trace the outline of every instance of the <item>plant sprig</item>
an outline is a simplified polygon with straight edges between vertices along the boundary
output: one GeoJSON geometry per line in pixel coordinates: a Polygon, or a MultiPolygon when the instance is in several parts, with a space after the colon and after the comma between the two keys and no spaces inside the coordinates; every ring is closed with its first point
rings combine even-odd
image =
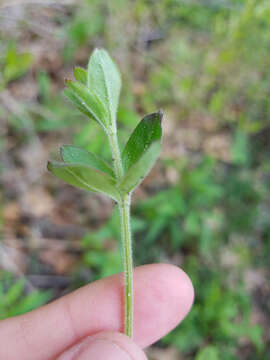
{"type": "Polygon", "coordinates": [[[48,170],[61,179],[74,186],[86,190],[106,194],[118,203],[120,212],[123,256],[123,260],[125,279],[125,333],[132,338],[133,331],[133,273],[132,244],[130,224],[130,204],[132,192],[141,182],[152,168],[160,153],[162,132],[161,123],[163,115],[161,111],[145,116],[133,131],[122,152],[120,152],[117,134],[117,111],[121,87],[121,77],[116,65],[104,49],[96,49],[90,57],[87,70],[75,66],[74,73],[75,81],[67,80],[65,94],[74,105],[85,115],[99,124],[107,136],[112,154],[112,164],[108,164],[104,159],[80,147],[69,145],[62,146],[60,150],[62,161],[48,161],[48,170]]]}

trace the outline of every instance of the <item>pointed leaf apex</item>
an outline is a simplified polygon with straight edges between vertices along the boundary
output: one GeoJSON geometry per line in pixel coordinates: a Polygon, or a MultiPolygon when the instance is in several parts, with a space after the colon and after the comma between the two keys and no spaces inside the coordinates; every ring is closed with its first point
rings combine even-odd
{"type": "Polygon", "coordinates": [[[100,47],[96,47],[93,52],[92,55],[100,52],[101,54],[101,52],[108,53],[104,48],[100,47]]]}
{"type": "Polygon", "coordinates": [[[164,115],[164,113],[162,109],[159,109],[157,113],[158,113],[160,117],[160,121],[162,122],[164,115]]]}

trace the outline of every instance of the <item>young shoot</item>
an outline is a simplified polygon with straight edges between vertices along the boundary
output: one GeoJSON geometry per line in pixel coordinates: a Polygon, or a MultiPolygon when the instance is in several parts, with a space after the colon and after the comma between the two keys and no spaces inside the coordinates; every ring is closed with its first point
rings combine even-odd
{"type": "Polygon", "coordinates": [[[65,94],[74,105],[85,115],[99,124],[107,136],[112,155],[112,164],[108,163],[99,156],[77,146],[67,145],[62,146],[60,150],[62,161],[48,161],[48,170],[61,179],[74,186],[84,190],[106,194],[118,204],[120,212],[122,241],[123,263],[125,280],[124,291],[125,306],[124,333],[132,338],[133,330],[133,272],[132,249],[132,240],[130,224],[130,205],[132,192],[138,186],[148,173],[158,158],[161,148],[161,139],[162,135],[161,122],[163,115],[161,111],[147,115],[141,120],[128,139],[122,151],[120,151],[117,134],[117,111],[121,87],[121,77],[116,65],[104,49],[96,49],[90,57],[87,70],[77,67],[74,70],[75,81],[67,80],[65,94]]]}

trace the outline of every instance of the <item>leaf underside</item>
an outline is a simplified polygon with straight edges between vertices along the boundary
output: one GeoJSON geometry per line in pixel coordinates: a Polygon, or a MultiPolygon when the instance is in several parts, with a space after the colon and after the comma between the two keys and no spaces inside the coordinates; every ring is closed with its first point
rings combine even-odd
{"type": "Polygon", "coordinates": [[[89,60],[88,69],[88,88],[92,90],[97,95],[104,105],[109,112],[110,120],[110,125],[116,121],[116,117],[118,104],[121,88],[121,79],[120,74],[117,67],[107,52],[103,49],[96,49],[93,53],[89,60]]]}
{"type": "Polygon", "coordinates": [[[92,116],[92,114],[88,111],[86,107],[82,105],[82,104],[78,98],[73,92],[71,89],[66,88],[65,90],[64,88],[64,94],[77,108],[79,110],[85,115],[89,117],[91,119],[95,120],[92,116]]]}
{"type": "Polygon", "coordinates": [[[70,100],[74,102],[77,107],[83,112],[95,120],[103,126],[108,122],[108,113],[105,107],[101,101],[95,93],[89,90],[86,86],[81,83],[76,81],[66,80],[66,86],[70,91],[66,94],[70,100]]]}
{"type": "Polygon", "coordinates": [[[48,164],[48,170],[58,177],[63,180],[69,184],[82,189],[90,191],[103,193],[108,195],[113,199],[117,201],[119,200],[119,193],[116,187],[115,180],[111,177],[105,173],[99,171],[89,166],[78,164],[69,164],[62,162],[50,161],[48,164]]]}
{"type": "Polygon", "coordinates": [[[72,164],[84,165],[92,167],[100,171],[107,173],[109,176],[114,177],[114,173],[113,170],[106,161],[92,153],[87,151],[84,149],[80,147],[71,145],[65,145],[60,148],[60,153],[62,158],[65,163],[72,164]]]}

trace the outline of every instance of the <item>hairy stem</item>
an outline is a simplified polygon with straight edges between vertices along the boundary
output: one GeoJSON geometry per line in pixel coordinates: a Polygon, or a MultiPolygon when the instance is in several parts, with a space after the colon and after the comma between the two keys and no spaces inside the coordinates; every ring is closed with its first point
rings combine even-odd
{"type": "MultiPolygon", "coordinates": [[[[122,194],[121,199],[118,204],[119,204],[120,215],[121,221],[121,227],[122,247],[124,271],[125,287],[125,310],[124,327],[124,331],[126,335],[132,338],[133,334],[133,272],[132,249],[132,243],[130,223],[130,204],[131,194],[122,194]]],[[[118,142],[116,128],[111,128],[108,132],[108,136],[112,153],[113,160],[115,173],[117,180],[120,180],[123,176],[123,169],[119,147],[118,142]]]]}
{"type": "Polygon", "coordinates": [[[125,323],[124,321],[125,329],[125,334],[132,338],[133,334],[133,272],[132,249],[132,243],[130,223],[130,194],[124,195],[122,200],[119,204],[121,223],[122,240],[123,252],[124,272],[125,278],[125,323]]]}

